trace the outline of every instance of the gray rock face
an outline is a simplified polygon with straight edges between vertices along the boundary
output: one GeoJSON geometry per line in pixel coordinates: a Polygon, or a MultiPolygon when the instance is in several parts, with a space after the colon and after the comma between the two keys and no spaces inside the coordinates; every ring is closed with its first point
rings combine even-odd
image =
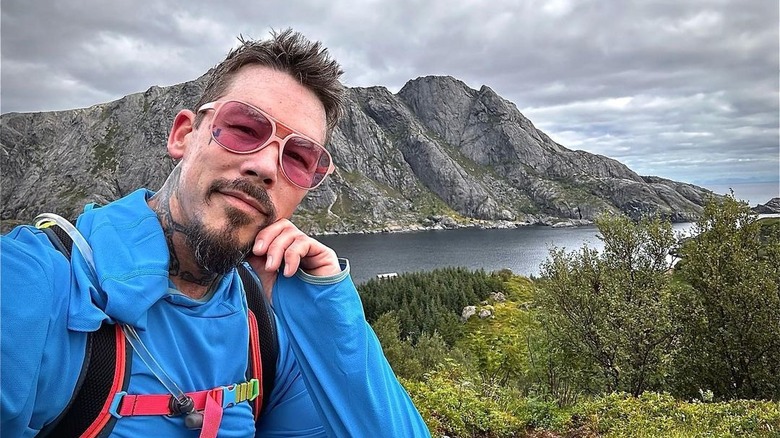
{"type": "Polygon", "coordinates": [[[780,197],[771,198],[767,203],[763,204],[758,204],[751,209],[756,213],[761,214],[776,214],[780,213],[780,197]]]}
{"type": "MultiPolygon", "coordinates": [[[[602,212],[623,212],[633,217],[656,214],[678,221],[694,219],[711,193],[703,188],[655,177],[642,177],[615,160],[581,151],[572,151],[551,140],[518,111],[517,107],[484,85],[478,92],[452,77],[424,77],[409,81],[397,95],[381,87],[349,89],[346,115],[333,134],[329,145],[337,167],[332,179],[310,193],[295,215],[298,225],[308,232],[352,232],[400,228],[429,223],[432,216],[441,216],[456,224],[476,220],[551,223],[551,219],[592,220],[602,212]]],[[[0,218],[9,221],[29,221],[39,213],[49,211],[72,217],[88,202],[105,203],[140,187],[159,188],[175,164],[166,153],[167,132],[177,111],[192,107],[205,83],[203,78],[171,87],[157,87],[111,102],[82,109],[43,113],[11,113],[0,116],[0,134],[2,185],[0,218]]]]}

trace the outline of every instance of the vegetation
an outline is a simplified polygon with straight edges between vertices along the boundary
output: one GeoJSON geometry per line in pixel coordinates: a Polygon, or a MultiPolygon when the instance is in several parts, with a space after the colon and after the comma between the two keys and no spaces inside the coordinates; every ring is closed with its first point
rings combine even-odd
{"type": "Polygon", "coordinates": [[[708,204],[701,220],[695,226],[696,237],[682,240],[665,221],[647,219],[634,222],[623,216],[605,216],[596,221],[605,246],[601,252],[586,247],[570,252],[553,248],[537,279],[532,280],[503,271],[491,273],[452,268],[369,282],[359,287],[367,315],[393,367],[435,436],[464,437],[573,436],[780,437],[780,221],[760,221],[745,204],[728,197],[708,204]],[[476,315],[463,322],[460,314],[465,306],[475,306],[476,315]]]}
{"type": "Polygon", "coordinates": [[[360,291],[367,319],[372,322],[386,312],[393,311],[400,327],[400,337],[416,342],[422,333],[439,334],[451,347],[461,335],[463,327],[458,321],[463,307],[485,300],[490,293],[503,290],[503,285],[500,279],[483,271],[471,272],[464,268],[447,268],[429,273],[416,273],[406,274],[390,281],[374,279],[362,285],[360,291]]]}
{"type": "Polygon", "coordinates": [[[682,394],[690,394],[697,390],[697,384],[710,388],[719,398],[765,398],[780,400],[780,229],[767,221],[765,228],[745,206],[728,197],[721,205],[712,203],[706,206],[704,218],[696,224],[697,238],[689,240],[680,250],[684,261],[678,274],[687,286],[684,299],[688,302],[682,352],[677,363],[681,376],[682,394]],[[689,376],[697,376],[696,381],[690,381],[689,376]]]}
{"type": "Polygon", "coordinates": [[[545,291],[536,299],[542,310],[538,315],[546,333],[563,357],[570,358],[580,364],[581,372],[576,376],[570,376],[572,383],[591,392],[625,391],[637,396],[648,389],[660,389],[663,385],[662,369],[679,340],[679,287],[667,273],[671,268],[671,259],[667,257],[675,242],[670,223],[646,219],[636,223],[623,216],[606,216],[596,221],[606,248],[600,253],[584,246],[579,252],[567,253],[562,250],[553,250],[548,260],[543,264],[540,287],[545,291]]]}

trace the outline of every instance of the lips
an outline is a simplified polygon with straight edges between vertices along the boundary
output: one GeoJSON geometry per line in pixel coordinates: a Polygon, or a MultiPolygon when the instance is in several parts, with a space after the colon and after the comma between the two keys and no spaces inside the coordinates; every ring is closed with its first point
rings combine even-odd
{"type": "Polygon", "coordinates": [[[221,190],[218,192],[229,198],[233,198],[230,202],[237,203],[236,201],[240,201],[242,203],[247,205],[258,212],[264,215],[268,215],[261,203],[256,199],[240,191],[221,190]]]}
{"type": "Polygon", "coordinates": [[[229,180],[221,178],[213,181],[209,186],[206,196],[206,202],[209,203],[209,199],[213,196],[217,194],[224,198],[226,202],[238,212],[244,212],[242,216],[246,219],[260,215],[265,217],[261,220],[265,223],[273,223],[276,219],[276,212],[275,207],[268,194],[263,188],[259,187],[244,179],[229,180]]]}

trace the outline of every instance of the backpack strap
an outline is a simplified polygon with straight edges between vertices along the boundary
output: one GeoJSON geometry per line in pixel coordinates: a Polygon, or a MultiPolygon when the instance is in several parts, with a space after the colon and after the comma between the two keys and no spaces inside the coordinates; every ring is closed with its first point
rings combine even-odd
{"type": "MultiPolygon", "coordinates": [[[[54,421],[46,426],[39,432],[38,436],[62,437],[66,436],[95,437],[104,437],[109,435],[117,420],[109,413],[110,405],[114,393],[126,390],[129,384],[132,356],[128,354],[129,346],[119,325],[103,323],[96,332],[87,333],[86,349],[81,371],[71,398],[66,407],[54,421]]],[[[50,226],[42,229],[54,246],[59,251],[70,261],[73,241],[59,226],[50,226]]]]}
{"type": "Polygon", "coordinates": [[[258,279],[245,264],[240,264],[237,269],[245,290],[249,309],[249,317],[250,337],[248,377],[257,379],[261,382],[261,395],[252,403],[256,422],[263,410],[267,405],[275,384],[276,368],[279,346],[274,313],[258,279]]]}

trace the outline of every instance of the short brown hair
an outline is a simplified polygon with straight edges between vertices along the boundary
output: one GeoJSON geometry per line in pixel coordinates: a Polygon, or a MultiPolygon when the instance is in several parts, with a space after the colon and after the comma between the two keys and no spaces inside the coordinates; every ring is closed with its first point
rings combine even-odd
{"type": "MultiPolygon", "coordinates": [[[[211,71],[211,75],[196,108],[218,99],[226,90],[230,84],[235,73],[242,67],[248,65],[257,65],[266,66],[289,74],[314,93],[325,107],[328,138],[342,116],[344,103],[344,88],[339,79],[343,72],[339,64],[331,58],[326,48],[318,41],[312,41],[289,28],[279,32],[272,30],[270,40],[246,40],[240,35],[241,46],[229,52],[226,58],[211,71]]],[[[195,126],[199,124],[203,116],[199,113],[195,120],[195,126]]]]}

